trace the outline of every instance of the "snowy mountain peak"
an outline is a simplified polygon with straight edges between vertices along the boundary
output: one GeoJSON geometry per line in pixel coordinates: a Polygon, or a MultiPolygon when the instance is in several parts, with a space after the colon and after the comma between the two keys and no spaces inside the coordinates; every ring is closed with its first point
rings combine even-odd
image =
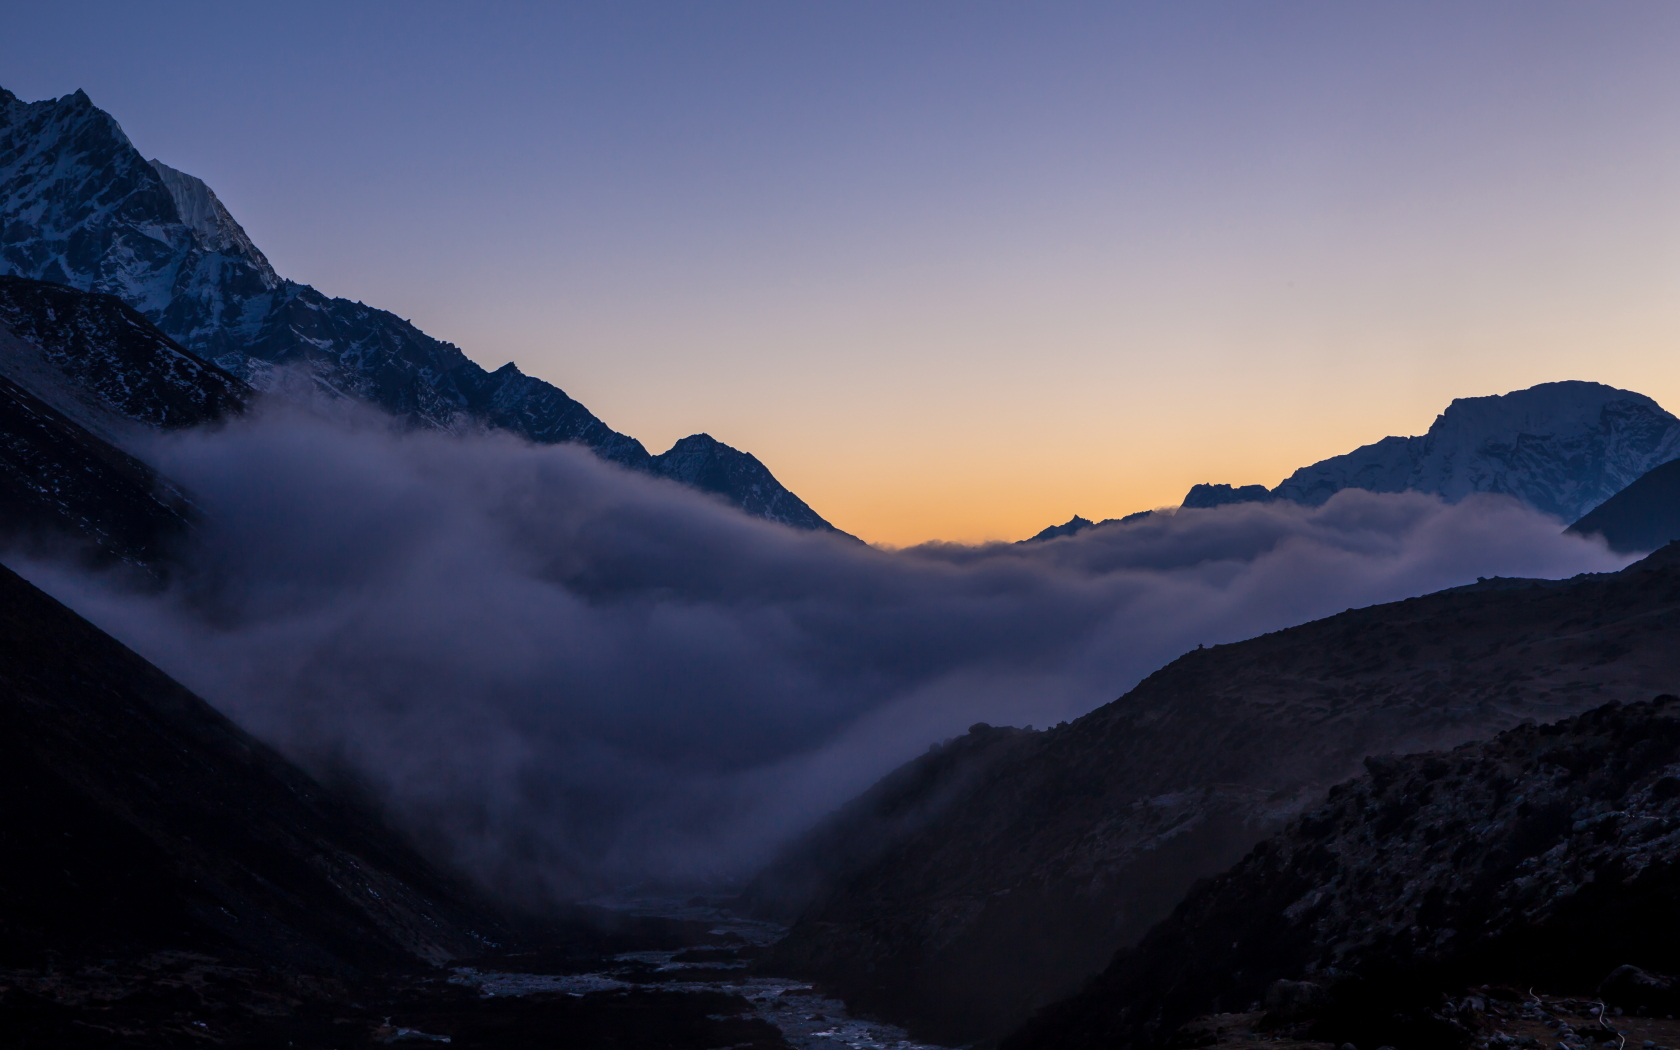
{"type": "Polygon", "coordinates": [[[1680,420],[1645,395],[1592,382],[1570,381],[1544,384],[1502,395],[1455,399],[1422,436],[1388,438],[1298,470],[1272,492],[1277,497],[1317,506],[1345,487],[1378,492],[1423,491],[1455,502],[1474,492],[1507,493],[1565,521],[1576,520],[1657,465],[1680,457],[1680,420]]]}
{"type": "Polygon", "coordinates": [[[170,194],[181,222],[199,235],[201,247],[213,252],[229,252],[243,257],[269,278],[272,283],[278,283],[278,278],[266,258],[249,239],[245,232],[202,180],[173,168],[153,158],[149,163],[159,176],[170,194]]]}
{"type": "Polygon", "coordinates": [[[436,339],[395,315],[280,278],[206,183],[156,160],[145,161],[113,119],[82,93],[27,104],[0,90],[0,272],[118,296],[193,355],[261,387],[280,365],[307,365],[317,383],[377,405],[415,425],[454,430],[462,417],[542,443],[577,442],[628,468],[683,478],[755,515],[798,527],[827,530],[832,527],[778,482],[756,458],[700,435],[662,457],[651,457],[638,440],[615,431],[560,389],[508,365],[488,373],[453,345],[436,339]]]}

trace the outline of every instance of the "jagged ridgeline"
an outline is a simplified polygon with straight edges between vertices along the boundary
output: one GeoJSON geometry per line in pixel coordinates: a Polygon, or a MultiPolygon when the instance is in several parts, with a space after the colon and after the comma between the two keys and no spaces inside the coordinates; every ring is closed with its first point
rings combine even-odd
{"type": "Polygon", "coordinates": [[[468,423],[511,432],[540,443],[578,442],[627,467],[677,480],[721,497],[750,514],[802,529],[833,531],[833,527],[779,482],[758,459],[703,434],[691,435],[663,454],[651,456],[638,440],[615,431],[557,387],[522,373],[511,363],[487,372],[452,344],[437,340],[390,312],[331,296],[281,277],[204,182],[140,154],[116,122],[81,92],[29,104],[0,89],[0,272],[118,297],[197,359],[261,388],[277,366],[302,366],[330,390],[372,403],[418,426],[449,428],[468,423]]]}
{"type": "Polygon", "coordinates": [[[1410,600],[1356,610],[1237,643],[1189,652],[1108,705],[1063,726],[1037,733],[980,726],[896,772],[806,837],[759,877],[748,896],[765,914],[795,921],[765,965],[839,987],[854,1001],[947,1046],[1004,1035],[1038,1009],[1072,993],[1173,908],[1196,879],[1221,871],[1292,818],[1320,804],[1330,786],[1358,772],[1366,755],[1450,747],[1530,721],[1550,723],[1612,700],[1645,701],[1680,684],[1680,549],[1677,544],[1622,571],[1561,581],[1495,579],[1410,600]]]}
{"type": "MultiPolygon", "coordinates": [[[[1317,507],[1345,488],[1379,492],[1423,492],[1454,503],[1476,492],[1508,495],[1565,523],[1578,521],[1652,471],[1680,457],[1680,420],[1643,394],[1589,381],[1552,382],[1502,395],[1454,399],[1423,435],[1387,438],[1297,470],[1272,490],[1260,485],[1197,484],[1188,491],[1179,510],[1204,510],[1234,504],[1282,501],[1317,507]]],[[[1652,486],[1638,508],[1626,506],[1614,516],[1576,526],[1575,531],[1604,533],[1618,551],[1650,551],[1680,535],[1680,506],[1669,487],[1652,486]]],[[[1147,521],[1153,514],[1147,511],[1097,523],[1077,516],[1065,524],[1044,529],[1027,542],[1057,539],[1093,527],[1147,521]]]]}

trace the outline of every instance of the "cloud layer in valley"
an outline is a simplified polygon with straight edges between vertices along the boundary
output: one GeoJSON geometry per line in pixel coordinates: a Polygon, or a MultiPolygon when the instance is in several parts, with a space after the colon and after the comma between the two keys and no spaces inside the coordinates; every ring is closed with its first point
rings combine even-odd
{"type": "Polygon", "coordinates": [[[32,564],[27,574],[294,758],[325,776],[352,774],[432,850],[500,891],[525,900],[572,896],[628,879],[732,876],[899,762],[976,721],[1046,726],[1107,702],[1180,652],[1492,575],[1565,576],[1626,563],[1505,497],[1475,497],[1453,506],[1426,496],[1343,492],[1319,508],[1257,503],[1167,515],[1045,543],[888,551],[753,520],[677,484],[627,473],[573,447],[534,447],[502,436],[401,432],[381,418],[273,405],[225,428],[162,438],[149,457],[198,494],[208,514],[189,575],[164,594],[139,594],[56,565],[32,564]]]}

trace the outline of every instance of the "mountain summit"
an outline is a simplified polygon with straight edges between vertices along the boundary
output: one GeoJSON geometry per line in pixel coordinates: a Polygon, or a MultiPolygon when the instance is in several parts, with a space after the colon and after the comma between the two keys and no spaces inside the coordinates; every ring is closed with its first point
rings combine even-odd
{"type": "Polygon", "coordinates": [[[372,403],[417,426],[452,428],[464,422],[512,432],[539,443],[578,442],[631,469],[667,476],[716,495],[754,515],[802,529],[832,530],[832,526],[781,484],[758,459],[703,434],[690,436],[662,456],[652,456],[638,440],[612,429],[560,389],[508,365],[487,372],[452,344],[435,339],[390,312],[331,296],[279,276],[206,183],[157,160],[145,159],[110,115],[96,107],[84,92],[27,104],[0,87],[0,272],[118,296],[196,356],[262,389],[277,366],[302,366],[323,386],[339,394],[372,403]]]}
{"type": "MultiPolygon", "coordinates": [[[[1183,499],[1181,509],[1208,509],[1229,504],[1283,500],[1316,507],[1344,488],[1378,492],[1424,491],[1454,503],[1476,492],[1507,494],[1564,521],[1575,522],[1658,466],[1680,458],[1680,420],[1645,395],[1591,382],[1563,380],[1501,395],[1454,399],[1422,436],[1386,438],[1299,469],[1271,491],[1260,485],[1196,484],[1183,499]]],[[[1074,534],[1094,524],[1078,516],[1068,524],[1044,530],[1024,543],[1074,534]]],[[[1094,523],[1103,526],[1148,518],[1150,511],[1094,523]]],[[[1670,537],[1654,533],[1651,545],[1628,549],[1652,550],[1670,537]]]]}
{"type": "Polygon", "coordinates": [[[1274,497],[1317,506],[1345,487],[1377,492],[1422,491],[1456,502],[1474,492],[1507,493],[1566,521],[1575,521],[1656,466],[1680,456],[1680,421],[1649,397],[1597,383],[1570,381],[1543,384],[1503,395],[1455,399],[1422,436],[1388,438],[1298,470],[1272,491],[1274,497]]]}

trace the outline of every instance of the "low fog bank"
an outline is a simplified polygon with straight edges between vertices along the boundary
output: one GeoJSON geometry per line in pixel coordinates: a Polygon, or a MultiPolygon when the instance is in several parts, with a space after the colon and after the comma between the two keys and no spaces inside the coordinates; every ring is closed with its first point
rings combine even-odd
{"type": "Polygon", "coordinates": [[[1627,562],[1505,497],[1476,497],[1451,507],[1430,496],[1342,492],[1320,508],[1253,504],[1189,511],[1039,544],[881,550],[750,519],[688,488],[623,471],[576,447],[535,447],[504,436],[400,432],[383,418],[270,404],[229,427],[162,438],[148,457],[196,493],[210,518],[191,557],[196,570],[165,594],[140,595],[58,564],[19,566],[31,578],[318,774],[355,776],[427,847],[498,891],[529,902],[586,894],[629,880],[729,878],[747,873],[777,845],[908,757],[978,721],[1045,726],[1104,704],[1183,651],[1495,575],[1557,577],[1618,568],[1627,562]]]}

